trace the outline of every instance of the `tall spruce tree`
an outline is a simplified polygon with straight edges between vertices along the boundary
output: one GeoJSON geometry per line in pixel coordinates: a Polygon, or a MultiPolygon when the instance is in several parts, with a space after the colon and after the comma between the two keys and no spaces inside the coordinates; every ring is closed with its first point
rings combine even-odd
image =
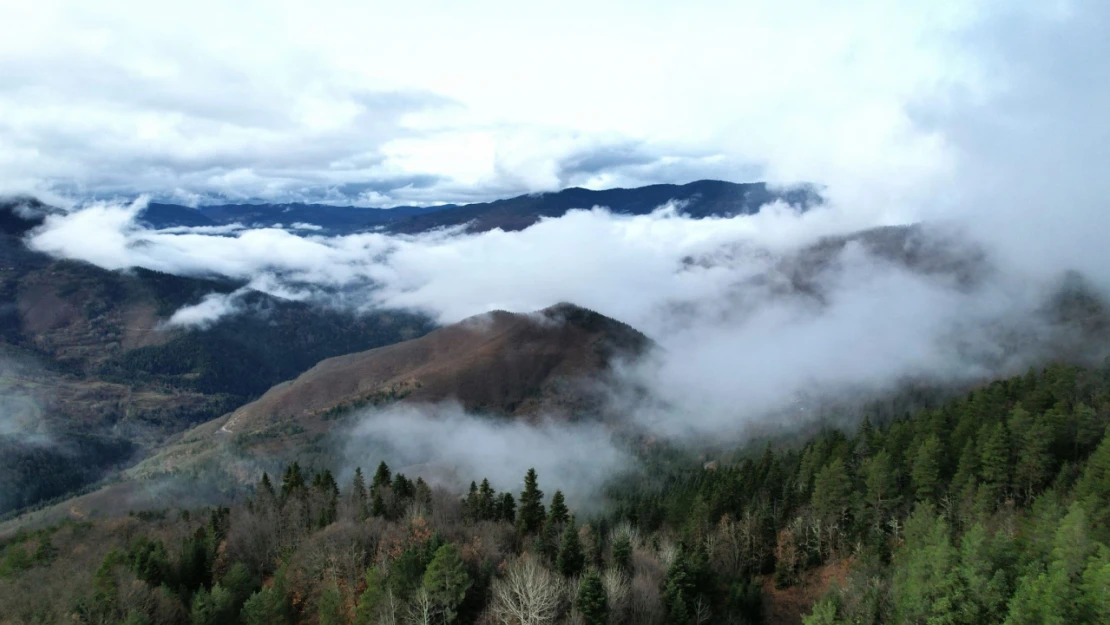
{"type": "Polygon", "coordinates": [[[576,607],[581,614],[585,625],[607,625],[609,614],[608,599],[600,575],[596,569],[590,568],[580,581],[576,600],[576,607]]]}
{"type": "Polygon", "coordinates": [[[360,467],[356,467],[356,470],[352,482],[350,497],[350,506],[355,517],[359,521],[365,520],[369,515],[369,498],[366,483],[360,467]]]}
{"type": "Polygon", "coordinates": [[[387,464],[383,460],[379,465],[372,480],[371,487],[372,492],[375,492],[379,490],[383,487],[390,486],[392,482],[392,474],[387,464]]]}
{"type": "Polygon", "coordinates": [[[578,529],[573,517],[570,517],[565,525],[556,564],[559,571],[566,577],[574,577],[581,573],[584,566],[585,560],[578,533],[578,529]]]}
{"type": "Polygon", "coordinates": [[[568,519],[569,511],[565,503],[565,499],[561,490],[556,490],[552,498],[548,513],[550,519],[557,524],[561,526],[566,523],[568,519]]]}
{"type": "Polygon", "coordinates": [[[546,516],[543,502],[543,493],[538,486],[538,478],[534,468],[530,468],[525,476],[524,489],[521,494],[517,514],[517,524],[519,531],[523,534],[533,534],[541,528],[546,516]]]}

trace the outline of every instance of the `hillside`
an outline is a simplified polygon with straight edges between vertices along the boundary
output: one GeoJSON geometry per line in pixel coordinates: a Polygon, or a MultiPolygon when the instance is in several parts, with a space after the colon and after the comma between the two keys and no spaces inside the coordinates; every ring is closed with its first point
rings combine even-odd
{"type": "Polygon", "coordinates": [[[573,410],[576,403],[582,402],[581,392],[566,387],[573,379],[591,377],[605,370],[615,357],[639,355],[647,348],[650,340],[626,325],[571,304],[560,304],[529,315],[497,311],[473,317],[410,341],[324,360],[292,381],[278,385],[257,400],[237,410],[225,426],[225,431],[244,433],[257,430],[276,416],[290,416],[301,420],[334,410],[394,398],[410,402],[433,402],[454,399],[469,411],[508,415],[528,415],[543,410],[573,410]]]}
{"type": "Polygon", "coordinates": [[[0,204],[0,385],[5,407],[0,432],[0,513],[62,494],[98,478],[103,470],[127,464],[185,428],[219,416],[254,398],[276,383],[295,376],[324,358],[396,342],[425,334],[433,325],[421,316],[395,311],[381,311],[363,315],[284,300],[253,291],[242,295],[242,311],[204,328],[165,328],[165,323],[176,309],[196,303],[210,293],[231,293],[243,285],[229,281],[175,276],[146,270],[110,271],[85,263],[55,259],[26,249],[22,239],[50,208],[28,199],[0,204]]]}
{"type": "Polygon", "coordinates": [[[209,502],[234,497],[264,470],[272,470],[288,459],[334,466],[349,416],[358,408],[455,400],[465,409],[488,416],[527,419],[541,415],[571,419],[595,415],[603,400],[598,382],[619,358],[635,358],[651,348],[650,340],[627,325],[571,304],[560,304],[531,314],[493,313],[476,316],[409,341],[325,360],[292,380],[275,386],[258,399],[226,415],[190,429],[124,473],[124,480],[41,512],[38,518],[58,518],[75,514],[112,514],[111,510],[148,508],[159,503],[157,494],[171,488],[178,498],[209,502]]]}
{"type": "Polygon", "coordinates": [[[121,518],[73,520],[0,538],[0,599],[18,622],[184,622],[187,612],[194,622],[297,623],[398,622],[428,605],[448,605],[459,623],[509,622],[530,597],[544,598],[542,623],[571,623],[583,608],[610,618],[594,621],[654,625],[673,623],[865,624],[896,623],[1105,623],[1110,616],[1110,371],[1056,365],[992,383],[936,407],[893,419],[862,411],[858,430],[828,429],[800,441],[771,445],[753,441],[708,464],[677,445],[663,444],[640,452],[641,471],[613,477],[602,512],[590,513],[569,503],[558,478],[529,470],[521,483],[497,484],[473,474],[474,486],[463,498],[377,463],[344,477],[295,463],[256,482],[252,495],[225,508],[193,508],[188,500],[167,499],[164,507],[121,518]],[[461,592],[432,594],[447,576],[461,592]]]}

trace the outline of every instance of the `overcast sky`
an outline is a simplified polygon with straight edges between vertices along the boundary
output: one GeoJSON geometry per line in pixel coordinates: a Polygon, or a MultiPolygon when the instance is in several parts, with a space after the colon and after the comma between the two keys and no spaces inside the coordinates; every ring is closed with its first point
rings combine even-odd
{"type": "MultiPolygon", "coordinates": [[[[6,0],[0,8],[0,159],[0,191],[30,191],[75,199],[129,197],[142,193],[186,203],[252,199],[385,205],[475,201],[577,185],[598,188],[701,179],[813,181],[853,198],[862,190],[891,211],[909,210],[959,166],[960,140],[951,112],[996,107],[1028,84],[1024,60],[1011,58],[1013,45],[1036,48],[1038,37],[1106,23],[1089,15],[1100,3],[984,1],[870,2],[857,1],[587,2],[395,2],[320,0],[313,2],[182,2],[6,0]]],[[[1078,51],[1090,68],[1101,67],[1106,45],[1078,51]]]]}

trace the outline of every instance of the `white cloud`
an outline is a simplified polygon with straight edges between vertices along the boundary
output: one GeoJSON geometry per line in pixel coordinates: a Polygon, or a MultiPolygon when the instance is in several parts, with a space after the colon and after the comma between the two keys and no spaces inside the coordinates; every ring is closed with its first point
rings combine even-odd
{"type": "Polygon", "coordinates": [[[517,491],[526,470],[535,468],[545,489],[561,488],[574,501],[584,506],[591,502],[576,497],[594,493],[618,471],[631,467],[631,457],[613,443],[605,427],[595,423],[563,423],[542,419],[535,423],[469,414],[456,405],[446,403],[437,405],[402,405],[364,412],[350,431],[344,433],[345,464],[350,468],[357,466],[369,471],[383,460],[396,470],[400,469],[413,478],[419,475],[435,483],[462,491],[470,481],[488,478],[495,489],[517,491]]]}
{"type": "Polygon", "coordinates": [[[243,309],[239,300],[244,292],[240,290],[229,294],[212,293],[205,296],[196,304],[185,306],[174,312],[164,325],[169,328],[178,327],[194,327],[203,329],[209,327],[220,319],[228,315],[239,312],[243,309]]]}
{"type": "Polygon", "coordinates": [[[1007,10],[987,0],[904,3],[794,1],[707,2],[681,6],[659,2],[527,4],[493,1],[460,7],[418,1],[383,10],[375,3],[328,0],[312,5],[197,1],[175,7],[130,1],[40,3],[18,0],[0,7],[0,22],[23,25],[0,45],[0,187],[53,187],[78,196],[148,193],[194,204],[210,197],[376,202],[465,201],[572,185],[628,185],[699,178],[806,180],[886,194],[892,200],[934,182],[952,166],[945,138],[918,123],[908,106],[958,89],[975,94],[994,92],[1009,76],[984,71],[983,51],[961,38],[982,24],[996,24],[1007,10]],[[606,153],[635,144],[642,159],[605,165],[595,172],[566,167],[587,152],[606,153]],[[371,193],[342,191],[349,184],[374,184],[371,193]],[[425,185],[406,185],[414,175],[429,178],[425,185]]]}

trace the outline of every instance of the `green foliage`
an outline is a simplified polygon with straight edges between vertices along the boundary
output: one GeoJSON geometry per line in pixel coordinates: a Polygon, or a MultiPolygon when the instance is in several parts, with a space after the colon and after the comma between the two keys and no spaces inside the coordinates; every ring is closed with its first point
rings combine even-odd
{"type": "Polygon", "coordinates": [[[442,546],[436,551],[423,576],[423,587],[445,622],[453,622],[457,615],[457,609],[465,598],[467,591],[472,586],[472,580],[468,574],[455,546],[448,544],[442,546]]]}
{"type": "Polygon", "coordinates": [[[194,594],[189,616],[190,625],[222,625],[232,622],[236,616],[234,599],[229,591],[217,582],[211,589],[202,588],[194,594]]]}
{"type": "Polygon", "coordinates": [[[524,489],[519,499],[519,507],[517,513],[517,526],[521,533],[526,534],[534,533],[542,527],[546,514],[543,504],[543,493],[538,487],[538,478],[534,468],[530,468],[525,476],[524,489]]]}
{"type": "Polygon", "coordinates": [[[820,470],[815,479],[812,500],[815,511],[822,517],[835,520],[840,519],[849,508],[852,494],[852,488],[845,464],[842,459],[836,458],[820,470]]]}
{"type": "Polygon", "coordinates": [[[939,438],[935,434],[929,436],[918,448],[914,458],[912,473],[912,481],[916,496],[919,501],[931,502],[936,500],[939,494],[940,478],[940,468],[942,448],[939,438]]]}
{"type": "Polygon", "coordinates": [[[569,515],[569,511],[565,503],[565,499],[561,490],[556,490],[552,498],[548,513],[548,518],[553,522],[559,525],[563,525],[568,521],[569,515]]]}
{"type": "Polygon", "coordinates": [[[378,492],[381,488],[392,485],[392,474],[390,469],[386,463],[382,461],[377,468],[371,484],[371,488],[373,492],[378,492]]]}
{"type": "Polygon", "coordinates": [[[378,620],[378,611],[385,600],[388,591],[384,579],[384,575],[378,567],[372,566],[367,571],[365,577],[365,590],[359,595],[355,618],[356,625],[374,625],[378,620]]]}
{"type": "Polygon", "coordinates": [[[243,604],[240,614],[241,620],[247,625],[284,625],[290,623],[292,619],[292,606],[286,593],[285,568],[281,566],[275,574],[272,585],[261,589],[252,594],[243,604]]]}
{"type": "Polygon", "coordinates": [[[620,534],[613,542],[611,549],[611,558],[612,566],[623,573],[628,574],[632,572],[632,544],[628,534],[620,534]]]}
{"type": "Polygon", "coordinates": [[[319,625],[343,625],[346,623],[342,600],[337,583],[333,580],[325,583],[320,599],[318,607],[318,621],[319,625]]]}
{"type": "Polygon", "coordinates": [[[573,577],[581,573],[585,563],[585,559],[578,533],[577,526],[572,516],[566,523],[556,561],[559,572],[566,577],[573,577]]]}
{"type": "Polygon", "coordinates": [[[592,567],[583,576],[579,584],[576,600],[576,607],[581,614],[585,625],[606,625],[609,617],[609,610],[608,599],[598,571],[592,567]]]}

